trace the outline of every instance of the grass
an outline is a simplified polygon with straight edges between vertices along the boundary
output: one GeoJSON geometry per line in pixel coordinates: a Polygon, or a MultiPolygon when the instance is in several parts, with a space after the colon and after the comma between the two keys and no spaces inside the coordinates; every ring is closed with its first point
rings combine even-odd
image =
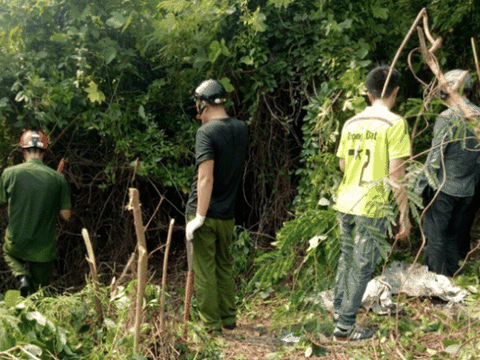
{"type": "Polygon", "coordinates": [[[377,337],[358,346],[338,344],[331,341],[333,326],[331,316],[318,305],[304,304],[300,306],[292,304],[288,289],[259,294],[248,294],[239,307],[238,328],[232,331],[224,331],[223,336],[211,337],[198,325],[198,313],[193,303],[188,342],[183,339],[182,311],[184,278],[178,274],[169,283],[172,290],[167,297],[166,332],[159,331],[159,286],[150,284],[147,288],[144,305],[141,348],[137,355],[133,349],[133,314],[136,283],[132,281],[117,288],[115,297],[111,298],[110,287],[104,286],[100,290],[105,321],[97,327],[92,285],[88,285],[79,292],[53,295],[45,289],[23,300],[14,291],[7,294],[7,301],[0,301],[0,339],[0,359],[126,359],[130,360],[161,359],[249,359],[334,359],[338,360],[383,359],[480,359],[480,310],[479,259],[466,265],[465,275],[452,279],[456,284],[471,291],[464,306],[448,307],[440,300],[432,298],[417,298],[400,295],[395,299],[404,310],[396,316],[382,316],[361,310],[358,317],[358,323],[377,329],[377,337]],[[290,333],[300,337],[299,343],[289,345],[281,342],[280,338],[290,333]]]}

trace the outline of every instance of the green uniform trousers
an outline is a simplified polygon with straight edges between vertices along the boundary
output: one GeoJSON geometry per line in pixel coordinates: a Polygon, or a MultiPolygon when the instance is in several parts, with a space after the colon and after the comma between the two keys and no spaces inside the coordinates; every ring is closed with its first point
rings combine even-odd
{"type": "Polygon", "coordinates": [[[12,272],[15,277],[23,275],[27,276],[31,279],[34,286],[38,288],[38,285],[45,286],[49,285],[53,273],[54,267],[53,262],[40,262],[26,261],[28,265],[28,270],[25,266],[25,261],[17,258],[10,255],[4,252],[4,258],[7,264],[10,268],[12,272]]]}
{"type": "MultiPolygon", "coordinates": [[[[233,323],[236,319],[235,296],[232,261],[229,249],[233,236],[234,225],[235,225],[234,219],[230,220],[222,220],[210,218],[206,218],[204,224],[198,229],[194,233],[193,245],[194,249],[194,265],[196,298],[199,311],[200,318],[207,329],[215,330],[221,329],[222,325],[228,325],[233,323]]],[[[187,215],[187,221],[193,219],[193,216],[187,215]]]]}

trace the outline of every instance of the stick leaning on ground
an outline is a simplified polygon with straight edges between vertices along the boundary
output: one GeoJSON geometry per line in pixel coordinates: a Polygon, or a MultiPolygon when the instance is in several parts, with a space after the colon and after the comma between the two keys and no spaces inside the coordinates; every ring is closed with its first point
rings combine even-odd
{"type": "Polygon", "coordinates": [[[193,270],[193,241],[186,240],[187,256],[188,266],[188,270],[186,283],[185,290],[184,317],[183,319],[185,324],[184,330],[183,337],[185,341],[187,340],[188,332],[187,322],[189,321],[191,304],[191,301],[193,290],[194,275],[193,270]]]}

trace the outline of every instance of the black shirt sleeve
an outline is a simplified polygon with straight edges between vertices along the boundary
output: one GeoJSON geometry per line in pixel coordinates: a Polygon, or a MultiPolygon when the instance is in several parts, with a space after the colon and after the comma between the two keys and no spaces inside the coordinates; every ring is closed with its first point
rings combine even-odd
{"type": "Polygon", "coordinates": [[[196,136],[195,152],[196,156],[196,164],[197,166],[203,162],[207,160],[211,160],[215,159],[215,154],[213,142],[207,131],[202,127],[198,129],[196,136]]]}

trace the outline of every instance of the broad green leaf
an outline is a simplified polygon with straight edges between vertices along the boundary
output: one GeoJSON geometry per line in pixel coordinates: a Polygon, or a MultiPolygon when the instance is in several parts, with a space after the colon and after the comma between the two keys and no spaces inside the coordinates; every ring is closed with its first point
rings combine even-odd
{"type": "Polygon", "coordinates": [[[230,81],[230,79],[226,77],[224,77],[219,80],[219,81],[225,88],[226,92],[229,92],[227,93],[234,91],[234,88],[230,81]]]}
{"type": "Polygon", "coordinates": [[[36,311],[31,311],[26,314],[26,318],[31,321],[35,320],[39,325],[44,326],[46,325],[47,320],[43,315],[36,311]]]}
{"type": "Polygon", "coordinates": [[[225,39],[223,37],[221,40],[221,51],[223,55],[229,57],[231,54],[229,50],[226,45],[225,39]]]}
{"type": "Polygon", "coordinates": [[[381,7],[380,3],[378,2],[372,6],[372,14],[375,18],[386,19],[388,18],[388,8],[385,8],[381,7]]]}
{"type": "Polygon", "coordinates": [[[17,304],[21,296],[19,290],[8,290],[5,295],[5,306],[8,308],[15,307],[17,304]]]}
{"type": "Polygon", "coordinates": [[[266,30],[266,26],[265,22],[266,18],[265,13],[264,15],[261,11],[260,5],[255,12],[253,14],[249,22],[257,32],[263,32],[266,30]]]}
{"type": "Polygon", "coordinates": [[[112,17],[108,19],[106,23],[107,25],[116,29],[118,29],[124,26],[127,20],[121,13],[115,11],[111,13],[112,17]]]}
{"type": "Polygon", "coordinates": [[[209,60],[213,63],[214,63],[222,51],[220,43],[216,40],[210,44],[209,60]]]}
{"type": "Polygon", "coordinates": [[[124,32],[132,22],[133,18],[133,14],[130,14],[125,23],[124,28],[123,26],[122,32],[124,32]]]}
{"type": "Polygon", "coordinates": [[[91,81],[89,84],[88,88],[84,89],[87,93],[89,98],[92,103],[97,102],[100,104],[106,100],[104,93],[100,90],[99,90],[97,85],[95,82],[91,81]]]}
{"type": "Polygon", "coordinates": [[[23,350],[36,357],[37,358],[41,356],[43,352],[41,348],[39,346],[31,344],[28,344],[23,347],[23,350]]]}
{"type": "Polygon", "coordinates": [[[64,350],[64,347],[67,343],[67,334],[65,329],[60,327],[59,327],[57,332],[56,351],[58,352],[62,352],[60,351],[64,350]]]}
{"type": "Polygon", "coordinates": [[[269,2],[267,3],[275,5],[278,8],[282,8],[286,9],[289,5],[295,1],[296,0],[269,0],[269,2]]]}
{"type": "Polygon", "coordinates": [[[135,354],[132,359],[133,360],[146,360],[148,359],[144,356],[139,354],[135,354]]]}
{"type": "Polygon", "coordinates": [[[115,44],[115,42],[104,42],[103,46],[100,52],[101,55],[104,59],[107,66],[109,64],[116,58],[117,54],[117,50],[114,46],[110,45],[108,45],[108,43],[115,44]]]}
{"type": "Polygon", "coordinates": [[[360,58],[358,59],[363,59],[368,55],[369,51],[367,48],[362,48],[357,51],[357,56],[360,58]]]}
{"type": "Polygon", "coordinates": [[[142,105],[140,105],[138,111],[138,115],[143,119],[145,119],[146,118],[144,106],[142,105]]]}

